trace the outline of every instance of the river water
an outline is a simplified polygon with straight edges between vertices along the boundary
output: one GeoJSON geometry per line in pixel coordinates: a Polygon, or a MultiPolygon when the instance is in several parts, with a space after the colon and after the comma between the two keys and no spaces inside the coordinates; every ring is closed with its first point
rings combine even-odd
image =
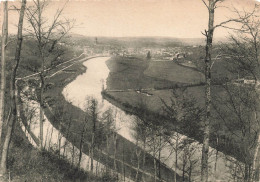
{"type": "Polygon", "coordinates": [[[117,133],[121,135],[130,141],[134,142],[132,135],[133,133],[129,130],[132,126],[132,122],[135,116],[131,115],[125,114],[125,112],[109,103],[109,102],[103,99],[101,93],[103,88],[106,89],[106,80],[109,74],[109,70],[105,62],[111,57],[98,57],[88,60],[82,64],[87,68],[87,72],[77,77],[74,81],[70,83],[64,88],[63,93],[64,96],[67,101],[72,103],[75,106],[79,108],[84,111],[85,109],[86,99],[89,97],[93,97],[98,101],[99,111],[103,112],[109,108],[113,108],[113,109],[116,114],[115,122],[117,133]]]}

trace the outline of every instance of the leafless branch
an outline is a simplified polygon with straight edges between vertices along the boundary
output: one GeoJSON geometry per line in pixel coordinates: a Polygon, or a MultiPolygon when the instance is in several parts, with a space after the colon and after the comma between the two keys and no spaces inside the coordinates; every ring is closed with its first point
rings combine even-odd
{"type": "Polygon", "coordinates": [[[207,3],[206,4],[205,0],[202,0],[202,1],[207,8],[209,9],[209,7],[207,3]]]}
{"type": "Polygon", "coordinates": [[[204,35],[206,37],[208,37],[208,32],[209,31],[205,30],[204,29],[205,33],[203,32],[201,32],[203,36],[204,35]]]}

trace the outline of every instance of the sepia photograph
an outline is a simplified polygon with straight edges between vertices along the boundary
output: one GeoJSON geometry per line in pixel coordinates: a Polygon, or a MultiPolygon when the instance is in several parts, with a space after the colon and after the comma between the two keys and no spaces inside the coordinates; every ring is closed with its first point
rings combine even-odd
{"type": "Polygon", "coordinates": [[[0,64],[0,182],[260,182],[260,0],[0,0],[0,39],[1,45],[0,64]]]}

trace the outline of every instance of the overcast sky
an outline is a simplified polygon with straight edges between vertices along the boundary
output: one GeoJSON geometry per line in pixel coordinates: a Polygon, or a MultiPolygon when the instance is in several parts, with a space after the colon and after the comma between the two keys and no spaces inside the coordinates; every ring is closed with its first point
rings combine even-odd
{"type": "MultiPolygon", "coordinates": [[[[95,0],[75,1],[74,0],[68,2],[63,15],[64,17],[76,19],[77,26],[72,30],[72,32],[88,36],[111,36],[115,37],[136,36],[162,36],[182,38],[198,38],[203,37],[201,33],[207,26],[208,15],[207,10],[201,0],[95,0]]],[[[244,8],[250,10],[256,1],[254,0],[226,0],[225,6],[229,7],[233,6],[239,9],[244,8]]],[[[233,16],[227,8],[219,8],[216,12],[216,23],[217,23],[233,16]]],[[[54,13],[57,8],[64,4],[64,0],[57,2],[51,2],[46,12],[47,18],[52,18],[54,13]]],[[[18,13],[14,11],[10,11],[9,20],[11,34],[16,32],[13,24],[17,23],[18,13]]],[[[227,31],[219,28],[216,32],[216,37],[224,37],[227,35],[227,31]]]]}

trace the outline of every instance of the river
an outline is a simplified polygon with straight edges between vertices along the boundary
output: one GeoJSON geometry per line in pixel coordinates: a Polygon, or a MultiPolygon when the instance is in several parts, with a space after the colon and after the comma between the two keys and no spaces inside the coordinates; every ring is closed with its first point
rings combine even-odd
{"type": "Polygon", "coordinates": [[[67,101],[72,103],[75,106],[79,108],[84,111],[85,109],[86,99],[89,97],[93,97],[98,101],[99,111],[103,112],[112,107],[116,115],[115,122],[117,133],[121,135],[130,141],[134,142],[133,133],[131,132],[132,124],[134,117],[133,115],[129,115],[127,114],[119,108],[116,107],[107,101],[103,99],[101,93],[103,88],[106,89],[106,80],[109,75],[109,70],[105,62],[111,57],[97,57],[99,58],[94,58],[87,61],[82,64],[87,68],[87,72],[77,77],[74,81],[70,83],[64,88],[63,93],[64,96],[67,101]]]}
{"type": "MultiPolygon", "coordinates": [[[[89,97],[93,97],[98,101],[99,105],[98,109],[101,113],[108,109],[108,108],[112,107],[116,114],[115,125],[116,125],[117,133],[129,140],[135,143],[135,140],[133,136],[134,132],[132,130],[133,125],[135,117],[136,116],[127,114],[122,110],[118,108],[102,98],[101,91],[102,93],[102,89],[106,89],[106,80],[109,75],[109,70],[105,62],[111,57],[98,57],[87,60],[82,64],[87,67],[87,71],[81,75],[80,75],[73,81],[66,86],[62,92],[66,100],[74,105],[84,111],[85,107],[86,99],[89,97]]],[[[68,156],[68,159],[75,163],[71,152],[73,148],[75,153],[80,152],[69,142],[66,139],[58,130],[53,127],[45,116],[44,129],[44,142],[47,148],[54,147],[60,142],[61,148],[67,148],[66,152],[66,156],[68,156]]],[[[219,152],[219,157],[217,165],[217,174],[218,178],[223,180],[227,179],[229,174],[226,166],[227,162],[224,158],[224,154],[219,152]]],[[[165,147],[162,152],[162,161],[169,167],[173,167],[174,161],[174,155],[169,147],[165,147]]],[[[36,109],[34,116],[31,123],[31,128],[33,132],[36,136],[39,136],[38,110],[36,109]]],[[[89,170],[89,157],[84,154],[82,160],[81,167],[86,170],[89,170]]],[[[30,108],[39,108],[39,104],[33,101],[29,101],[25,98],[24,100],[25,105],[30,108]]],[[[200,158],[201,152],[201,144],[195,143],[197,146],[196,152],[194,156],[196,158],[200,158]]],[[[214,170],[214,165],[215,155],[211,155],[210,159],[211,163],[211,169],[214,170]]],[[[105,167],[95,161],[95,165],[99,165],[100,170],[105,167]]],[[[178,134],[180,138],[187,138],[186,136],[178,134]]],[[[211,153],[214,154],[215,150],[211,148],[211,153]]],[[[176,171],[181,174],[181,171],[176,171]]],[[[197,175],[199,177],[199,170],[197,175]]],[[[211,178],[214,179],[214,175],[211,178]]],[[[181,152],[179,155],[182,156],[181,152]]]]}

